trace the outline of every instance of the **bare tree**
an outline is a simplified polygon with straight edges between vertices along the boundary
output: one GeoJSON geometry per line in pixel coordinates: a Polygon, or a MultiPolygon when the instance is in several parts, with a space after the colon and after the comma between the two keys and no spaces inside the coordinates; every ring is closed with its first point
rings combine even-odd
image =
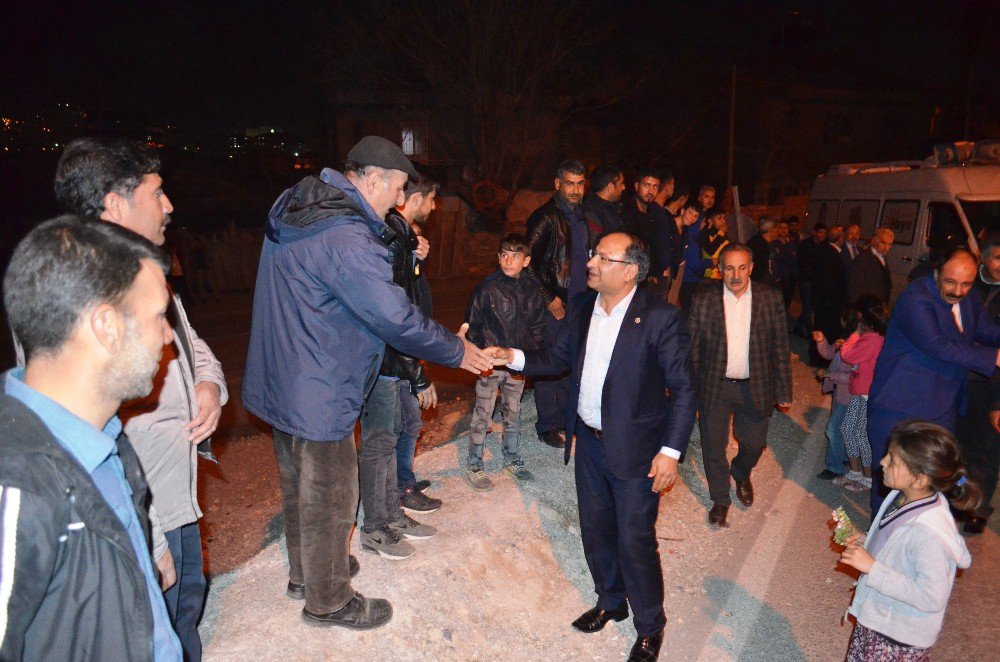
{"type": "Polygon", "coordinates": [[[614,20],[605,3],[574,3],[552,0],[438,0],[433,3],[405,3],[377,0],[337,14],[337,28],[328,34],[341,53],[333,61],[333,84],[376,85],[422,104],[432,122],[432,141],[437,151],[471,163],[478,179],[491,181],[511,192],[521,186],[541,157],[557,145],[560,129],[582,112],[618,102],[638,86],[637,80],[619,84],[611,57],[601,57],[599,50],[613,30],[614,20]]]}

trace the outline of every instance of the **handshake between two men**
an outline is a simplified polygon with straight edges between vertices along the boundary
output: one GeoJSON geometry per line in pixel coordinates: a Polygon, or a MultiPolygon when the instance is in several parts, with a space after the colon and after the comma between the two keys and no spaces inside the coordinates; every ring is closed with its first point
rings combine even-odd
{"type": "Polygon", "coordinates": [[[490,370],[494,367],[508,364],[514,357],[513,351],[509,348],[491,347],[481,349],[466,339],[466,335],[469,327],[469,323],[463,323],[456,335],[462,340],[465,349],[460,367],[472,373],[477,375],[490,370]]]}

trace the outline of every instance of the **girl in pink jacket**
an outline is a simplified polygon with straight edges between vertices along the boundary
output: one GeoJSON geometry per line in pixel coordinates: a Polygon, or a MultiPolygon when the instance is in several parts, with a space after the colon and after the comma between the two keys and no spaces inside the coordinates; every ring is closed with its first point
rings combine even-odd
{"type": "Polygon", "coordinates": [[[884,304],[879,297],[872,295],[862,295],[857,302],[858,327],[840,348],[841,357],[846,362],[854,365],[849,384],[850,400],[841,428],[846,447],[850,469],[849,473],[833,481],[849,490],[860,491],[871,489],[871,448],[867,434],[867,402],[877,359],[883,344],[889,315],[884,304]]]}

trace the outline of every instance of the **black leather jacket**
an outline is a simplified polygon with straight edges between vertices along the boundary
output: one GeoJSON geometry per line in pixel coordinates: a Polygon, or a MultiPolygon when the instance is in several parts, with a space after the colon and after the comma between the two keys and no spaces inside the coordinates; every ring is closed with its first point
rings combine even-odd
{"type": "MultiPolygon", "coordinates": [[[[417,238],[407,220],[393,208],[386,216],[386,223],[396,236],[388,244],[393,273],[393,282],[402,287],[411,302],[423,308],[422,302],[423,288],[418,286],[418,279],[424,279],[422,262],[414,256],[413,251],[417,246],[417,238]]],[[[430,383],[422,362],[416,358],[399,352],[387,345],[379,374],[385,376],[391,376],[410,381],[411,392],[416,394],[428,388],[430,383]]]]}
{"type": "Polygon", "coordinates": [[[542,293],[547,304],[557,297],[566,303],[570,276],[571,236],[568,217],[557,207],[554,197],[534,211],[527,221],[526,228],[531,260],[526,269],[528,273],[541,287],[542,293]]]}
{"type": "Polygon", "coordinates": [[[466,317],[469,327],[467,338],[473,343],[480,346],[492,346],[511,347],[527,350],[539,349],[542,345],[543,331],[546,321],[546,303],[539,285],[523,272],[518,278],[508,277],[499,268],[475,288],[470,298],[466,317]]]}
{"type": "Polygon", "coordinates": [[[622,204],[618,202],[609,202],[592,193],[586,197],[581,205],[584,217],[587,222],[592,244],[597,235],[605,233],[623,229],[622,212],[622,204]]]}

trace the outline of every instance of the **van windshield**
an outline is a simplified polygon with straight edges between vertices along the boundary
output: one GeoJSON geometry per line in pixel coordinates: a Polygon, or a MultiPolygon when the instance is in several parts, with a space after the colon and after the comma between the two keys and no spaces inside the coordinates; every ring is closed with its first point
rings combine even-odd
{"type": "Polygon", "coordinates": [[[979,240],[983,239],[986,235],[994,231],[1000,230],[1000,200],[994,201],[974,201],[958,200],[969,223],[973,235],[979,240]]]}

